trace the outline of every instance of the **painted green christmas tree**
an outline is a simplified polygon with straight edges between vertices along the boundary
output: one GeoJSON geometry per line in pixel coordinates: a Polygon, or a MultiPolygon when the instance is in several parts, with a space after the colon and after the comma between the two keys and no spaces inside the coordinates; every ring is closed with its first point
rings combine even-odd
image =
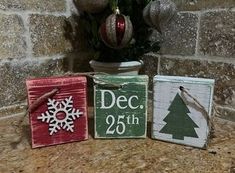
{"type": "Polygon", "coordinates": [[[193,120],[189,117],[187,113],[191,113],[190,112],[186,105],[178,93],[177,93],[169,108],[167,109],[170,111],[167,115],[163,120],[163,121],[167,123],[160,131],[160,133],[172,134],[172,138],[174,139],[178,139],[183,140],[185,136],[189,137],[193,137],[198,138],[198,136],[194,128],[198,128],[198,127],[193,120]]]}

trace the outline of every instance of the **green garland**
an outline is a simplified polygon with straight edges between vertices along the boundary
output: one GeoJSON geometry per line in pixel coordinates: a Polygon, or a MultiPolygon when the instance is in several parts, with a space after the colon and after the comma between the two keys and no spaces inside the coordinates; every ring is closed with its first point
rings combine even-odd
{"type": "Polygon", "coordinates": [[[152,51],[157,52],[160,48],[158,42],[153,42],[149,41],[149,37],[152,33],[153,29],[146,25],[142,17],[143,9],[151,0],[120,0],[118,3],[118,0],[110,0],[109,5],[105,10],[100,13],[96,14],[92,14],[84,12],[81,14],[81,18],[84,32],[88,41],[88,45],[95,51],[97,56],[97,60],[104,62],[116,62],[137,60],[146,53],[152,51]],[[113,49],[106,46],[101,40],[98,32],[100,26],[110,14],[112,14],[114,9],[116,9],[117,3],[121,13],[129,17],[132,22],[133,26],[133,39],[130,44],[126,47],[121,49],[113,49]]]}

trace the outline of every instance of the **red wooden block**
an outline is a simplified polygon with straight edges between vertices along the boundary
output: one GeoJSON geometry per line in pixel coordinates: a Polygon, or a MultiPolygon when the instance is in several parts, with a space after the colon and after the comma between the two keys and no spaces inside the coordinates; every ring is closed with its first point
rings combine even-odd
{"type": "Polygon", "coordinates": [[[60,90],[51,97],[46,99],[35,109],[29,114],[29,118],[31,127],[32,148],[34,148],[53,145],[77,141],[80,141],[88,139],[88,133],[87,110],[87,84],[86,77],[59,77],[47,78],[29,79],[26,81],[28,96],[28,103],[30,107],[38,98],[46,93],[50,92],[57,87],[60,90]]]}

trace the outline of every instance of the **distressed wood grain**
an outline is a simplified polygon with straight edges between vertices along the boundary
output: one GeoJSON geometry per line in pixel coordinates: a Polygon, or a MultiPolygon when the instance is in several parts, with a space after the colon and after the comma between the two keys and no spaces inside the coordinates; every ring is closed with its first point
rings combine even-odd
{"type": "Polygon", "coordinates": [[[95,138],[146,138],[147,118],[147,96],[148,80],[148,76],[141,75],[135,76],[112,76],[106,75],[104,76],[98,75],[94,77],[96,77],[94,89],[94,98],[95,128],[95,138]],[[120,85],[119,88],[110,86],[111,83],[115,84],[115,86],[120,85]],[[103,81],[107,81],[108,85],[103,81]]]}
{"type": "Polygon", "coordinates": [[[187,77],[167,76],[162,76],[158,75],[154,77],[154,96],[153,107],[154,105],[153,113],[152,138],[170,142],[192,146],[202,148],[206,148],[208,141],[209,130],[208,121],[206,117],[209,116],[209,120],[210,122],[211,115],[212,103],[214,87],[214,79],[191,78],[187,77]],[[191,97],[183,92],[182,89],[183,87],[188,94],[189,92],[191,97]],[[206,113],[208,115],[203,115],[206,113]]]}
{"type": "Polygon", "coordinates": [[[29,118],[31,129],[32,148],[34,148],[53,145],[77,141],[80,141],[88,139],[88,133],[87,110],[87,82],[85,77],[80,76],[78,77],[56,77],[46,78],[28,79],[26,83],[28,95],[28,102],[29,106],[36,102],[39,97],[51,91],[56,88],[58,89],[58,92],[52,97],[46,99],[36,108],[30,113],[29,118]]]}

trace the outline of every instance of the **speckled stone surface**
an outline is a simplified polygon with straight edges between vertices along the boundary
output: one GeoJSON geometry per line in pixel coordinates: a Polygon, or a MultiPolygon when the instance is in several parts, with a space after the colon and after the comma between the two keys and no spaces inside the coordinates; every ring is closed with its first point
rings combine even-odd
{"type": "MultiPolygon", "coordinates": [[[[235,65],[229,63],[213,62],[206,61],[199,60],[201,61],[184,59],[170,58],[165,57],[167,56],[162,56],[161,58],[160,69],[160,74],[162,75],[185,76],[195,77],[210,78],[217,80],[216,81],[215,85],[214,100],[217,104],[227,107],[231,108],[226,110],[228,111],[226,112],[231,112],[226,114],[226,119],[230,119],[228,115],[231,115],[231,120],[235,118],[235,108],[234,110],[235,102],[235,90],[234,86],[230,86],[231,82],[235,80],[235,65]]],[[[225,114],[222,115],[225,116],[225,114]]]]}
{"type": "Polygon", "coordinates": [[[200,53],[204,55],[217,56],[221,56],[235,58],[235,21],[234,23],[235,16],[235,12],[229,11],[222,11],[218,12],[209,12],[202,15],[201,19],[199,41],[199,47],[200,53]]]}
{"type": "Polygon", "coordinates": [[[65,0],[27,0],[0,0],[0,9],[5,10],[15,10],[19,11],[28,10],[44,12],[64,12],[66,8],[66,5],[65,0]]]}
{"type": "Polygon", "coordinates": [[[0,44],[0,59],[13,58],[20,58],[25,57],[26,51],[26,45],[25,40],[23,36],[23,34],[25,31],[25,29],[23,25],[23,22],[20,16],[16,15],[10,15],[0,14],[0,44]]]}
{"type": "Polygon", "coordinates": [[[34,60],[24,61],[18,62],[20,61],[10,61],[0,64],[0,98],[4,98],[5,99],[0,99],[0,108],[4,106],[10,105],[15,103],[26,99],[26,93],[25,86],[26,88],[25,80],[30,77],[34,77],[51,76],[55,75],[62,74],[64,70],[63,63],[63,59],[57,59],[45,60],[37,61],[35,58],[34,60]]]}
{"type": "Polygon", "coordinates": [[[10,116],[13,114],[22,114],[22,113],[25,109],[27,103],[25,102],[26,103],[21,102],[21,103],[13,105],[1,107],[0,110],[0,119],[3,118],[10,116]]]}
{"type": "Polygon", "coordinates": [[[173,0],[171,1],[175,2],[179,10],[186,11],[197,11],[206,9],[221,8],[229,8],[234,7],[234,0],[173,0]]]}
{"type": "Polygon", "coordinates": [[[66,18],[61,16],[57,17],[58,16],[48,15],[40,15],[34,14],[36,15],[30,15],[30,25],[31,41],[33,45],[33,52],[34,56],[47,56],[64,53],[68,52],[72,49],[72,45],[70,41],[65,37],[66,33],[65,29],[66,25],[66,18]]]}
{"type": "Polygon", "coordinates": [[[162,35],[156,32],[153,34],[151,40],[158,41],[162,42],[161,43],[161,48],[159,52],[161,54],[182,55],[194,55],[195,53],[196,42],[197,36],[197,31],[198,17],[196,14],[188,13],[178,13],[177,15],[172,18],[170,23],[163,28],[162,29],[162,35]]]}
{"type": "Polygon", "coordinates": [[[234,173],[235,133],[235,124],[230,122],[219,119],[215,120],[216,137],[212,139],[207,150],[203,150],[180,145],[173,144],[150,139],[149,137],[145,139],[129,139],[97,140],[93,139],[93,119],[89,119],[89,127],[90,133],[89,140],[85,141],[66,144],[37,149],[31,149],[30,141],[29,127],[25,119],[23,126],[23,139],[21,143],[17,145],[12,145],[12,141],[16,140],[18,136],[12,124],[19,122],[20,117],[8,119],[0,120],[0,172],[3,173],[64,173],[120,173],[124,172],[131,173],[168,173],[172,172],[179,173],[234,173]]]}
{"type": "MultiPolygon", "coordinates": [[[[228,85],[231,80],[235,79],[235,67],[233,64],[217,62],[200,61],[194,60],[182,59],[172,58],[168,58],[163,56],[161,59],[160,72],[160,74],[165,75],[181,76],[200,77],[207,78],[211,78],[216,80],[215,91],[216,99],[215,101],[221,104],[227,105],[231,104],[234,100],[233,93],[234,92],[231,87],[224,85],[226,84],[228,85]]],[[[231,106],[235,106],[235,105],[231,105],[231,106]]]]}

